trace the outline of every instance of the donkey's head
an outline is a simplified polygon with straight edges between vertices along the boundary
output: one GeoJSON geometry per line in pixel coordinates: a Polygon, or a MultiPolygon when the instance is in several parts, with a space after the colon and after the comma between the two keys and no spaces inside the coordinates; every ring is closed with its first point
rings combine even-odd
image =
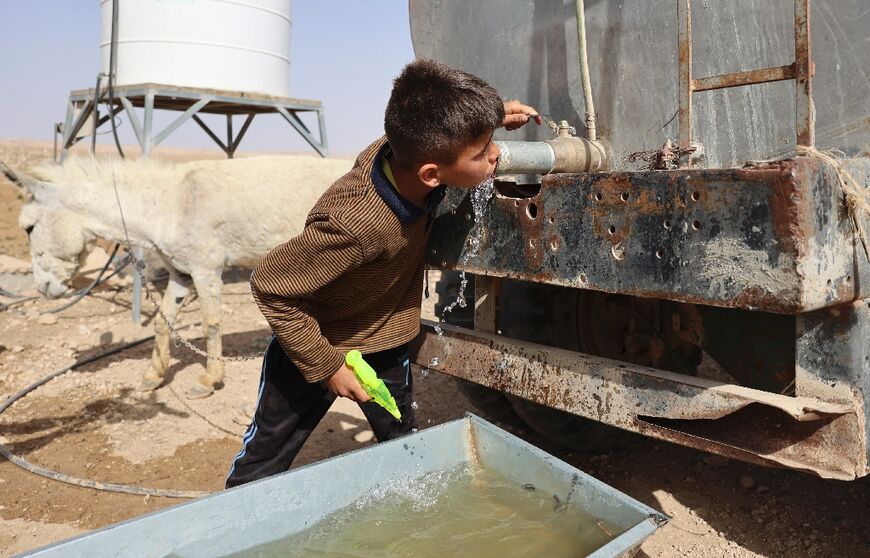
{"type": "Polygon", "coordinates": [[[19,219],[19,224],[27,233],[29,238],[32,267],[36,285],[39,292],[50,298],[58,297],[69,291],[69,283],[81,267],[87,255],[94,247],[95,237],[86,229],[84,217],[62,204],[59,192],[65,186],[18,173],[22,184],[27,191],[27,202],[22,209],[19,219]]]}

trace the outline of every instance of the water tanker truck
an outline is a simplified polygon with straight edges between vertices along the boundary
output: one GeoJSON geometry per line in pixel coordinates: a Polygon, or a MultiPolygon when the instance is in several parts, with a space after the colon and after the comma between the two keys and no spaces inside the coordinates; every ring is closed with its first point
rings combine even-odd
{"type": "Polygon", "coordinates": [[[793,468],[828,478],[853,479],[868,474],[868,420],[870,413],[870,242],[865,190],[870,184],[870,58],[866,52],[870,15],[865,0],[694,1],[690,0],[552,1],[498,0],[410,1],[410,23],[416,56],[433,58],[482,76],[505,96],[534,105],[553,125],[495,134],[502,151],[494,194],[476,231],[469,197],[451,190],[440,209],[428,254],[429,265],[446,271],[438,290],[448,303],[462,271],[470,278],[467,310],[450,312],[445,324],[426,323],[416,345],[416,363],[466,380],[463,388],[475,404],[495,415],[522,419],[530,428],[570,448],[604,451],[621,446],[640,434],[763,465],[793,468]]]}

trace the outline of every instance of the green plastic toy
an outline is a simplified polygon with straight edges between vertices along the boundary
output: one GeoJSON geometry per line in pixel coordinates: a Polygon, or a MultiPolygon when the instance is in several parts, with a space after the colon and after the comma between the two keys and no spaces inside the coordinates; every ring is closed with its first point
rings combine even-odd
{"type": "Polygon", "coordinates": [[[394,398],[382,380],[378,378],[375,370],[364,360],[359,350],[352,350],[347,353],[345,359],[346,363],[354,372],[363,389],[372,399],[376,403],[385,409],[397,420],[401,420],[401,415],[394,398]]]}

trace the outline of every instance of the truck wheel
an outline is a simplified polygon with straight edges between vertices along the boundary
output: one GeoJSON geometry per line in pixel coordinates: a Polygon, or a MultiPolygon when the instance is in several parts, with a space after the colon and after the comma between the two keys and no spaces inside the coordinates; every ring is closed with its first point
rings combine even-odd
{"type": "Polygon", "coordinates": [[[508,396],[516,413],[530,428],[550,441],[568,449],[590,453],[605,453],[626,447],[638,439],[639,435],[589,419],[531,402],[515,396],[508,396]]]}
{"type": "MultiPolygon", "coordinates": [[[[499,326],[505,336],[586,353],[693,375],[703,355],[698,347],[675,337],[670,328],[661,328],[661,322],[669,323],[674,313],[685,313],[691,310],[666,302],[516,281],[504,281],[499,326]]],[[[636,434],[514,396],[508,396],[515,411],[532,429],[558,444],[574,450],[601,453],[628,446],[640,437],[636,434]]]]}

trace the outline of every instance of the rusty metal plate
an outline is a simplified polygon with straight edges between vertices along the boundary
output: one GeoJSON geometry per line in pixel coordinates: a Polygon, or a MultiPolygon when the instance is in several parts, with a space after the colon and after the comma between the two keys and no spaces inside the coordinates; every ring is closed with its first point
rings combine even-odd
{"type": "MultiPolygon", "coordinates": [[[[677,301],[789,314],[804,312],[869,296],[860,287],[859,275],[868,273],[867,260],[845,208],[834,171],[815,159],[799,158],[732,169],[597,173],[578,175],[552,175],[545,177],[540,191],[530,197],[494,196],[485,215],[480,255],[464,264],[473,220],[467,191],[451,190],[440,208],[430,245],[429,261],[433,266],[465,270],[478,274],[677,301]]],[[[847,166],[859,183],[870,186],[870,158],[851,159],[847,166]]]]}
{"type": "Polygon", "coordinates": [[[410,350],[415,363],[548,406],[628,430],[757,463],[799,469],[828,478],[850,479],[867,474],[867,442],[861,402],[856,400],[827,401],[811,397],[790,397],[522,341],[442,324],[443,335],[435,334],[432,322],[424,322],[421,335],[410,350]]]}

